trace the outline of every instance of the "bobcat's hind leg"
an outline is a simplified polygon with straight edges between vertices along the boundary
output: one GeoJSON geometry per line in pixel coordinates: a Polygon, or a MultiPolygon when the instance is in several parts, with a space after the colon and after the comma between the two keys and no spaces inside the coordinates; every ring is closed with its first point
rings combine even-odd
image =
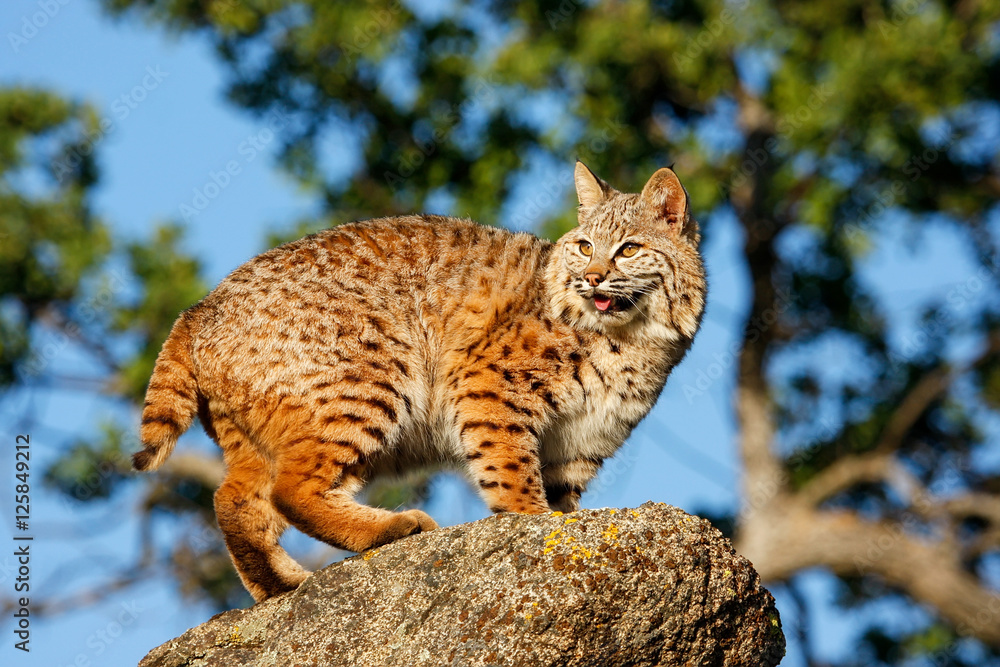
{"type": "Polygon", "coordinates": [[[211,425],[216,440],[222,448],[227,466],[227,475],[215,494],[214,501],[218,523],[237,571],[245,586],[257,602],[294,589],[309,575],[279,544],[279,538],[288,524],[271,503],[272,464],[261,456],[243,432],[228,418],[213,417],[211,425]]]}
{"type": "MultiPolygon", "coordinates": [[[[383,545],[405,536],[438,528],[430,516],[417,509],[397,513],[356,503],[354,496],[363,486],[360,448],[349,439],[333,441],[307,436],[288,445],[279,454],[277,475],[272,496],[275,505],[293,525],[304,532],[338,548],[359,552],[383,545]]],[[[359,429],[355,435],[360,438],[365,434],[370,440],[372,427],[359,429]]]]}

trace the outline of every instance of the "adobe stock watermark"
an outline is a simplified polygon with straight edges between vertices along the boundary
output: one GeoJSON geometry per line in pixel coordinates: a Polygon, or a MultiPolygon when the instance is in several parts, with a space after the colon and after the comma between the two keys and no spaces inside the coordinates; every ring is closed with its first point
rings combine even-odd
{"type": "Polygon", "coordinates": [[[383,8],[373,10],[370,15],[370,19],[363,24],[355,26],[351,42],[343,42],[339,45],[341,54],[339,65],[341,70],[347,69],[363,56],[364,50],[376,40],[393,22],[393,17],[397,16],[403,9],[401,0],[392,0],[383,8]]]}
{"type": "Polygon", "coordinates": [[[128,91],[115,98],[110,107],[112,114],[102,117],[98,122],[97,127],[86,135],[81,143],[55,161],[53,167],[54,175],[60,184],[64,183],[66,177],[72,175],[84,157],[91,155],[97,145],[117,128],[118,124],[126,120],[170,74],[157,65],[146,67],[140,81],[128,91]]]}
{"type": "Polygon", "coordinates": [[[226,161],[219,170],[209,170],[205,183],[192,189],[192,199],[179,205],[180,216],[186,222],[190,222],[209,207],[232,183],[234,179],[242,173],[244,166],[254,161],[261,152],[275,139],[277,135],[290,121],[289,116],[283,111],[276,109],[269,114],[264,128],[246,137],[236,148],[236,156],[226,161]]]}
{"type": "Polygon", "coordinates": [[[815,113],[821,109],[833,96],[833,87],[827,83],[822,83],[813,87],[805,101],[793,111],[785,115],[777,124],[774,135],[766,139],[761,147],[748,149],[729,182],[722,181],[718,186],[723,199],[727,199],[732,191],[743,187],[765,166],[776,152],[783,151],[788,140],[788,134],[800,128],[812,119],[815,113]]]}
{"type": "MultiPolygon", "coordinates": [[[[1000,619],[1000,595],[995,594],[990,597],[988,602],[976,610],[975,615],[969,622],[962,622],[956,625],[955,630],[959,638],[976,637],[982,629],[995,627],[1000,619]]],[[[963,643],[956,639],[933,651],[920,654],[921,663],[936,667],[951,667],[957,664],[964,664],[964,661],[958,660],[963,651],[963,643]]]]}
{"type": "Polygon", "coordinates": [[[683,392],[689,405],[706,394],[712,385],[737,364],[740,353],[745,343],[754,343],[775,324],[781,315],[789,308],[792,298],[791,289],[776,289],[774,305],[766,309],[759,315],[755,316],[748,322],[744,335],[730,345],[725,351],[713,353],[713,361],[707,367],[699,368],[693,383],[684,383],[683,392]]]}
{"type": "Polygon", "coordinates": [[[80,306],[78,316],[66,326],[64,331],[57,331],[46,330],[43,341],[36,348],[30,360],[25,363],[23,371],[28,377],[38,377],[70,343],[74,339],[79,338],[82,333],[81,327],[94,322],[101,314],[110,311],[115,295],[123,290],[126,284],[125,276],[120,271],[113,271],[108,274],[108,282],[96,293],[80,306]]]}
{"type": "Polygon", "coordinates": [[[557,202],[561,202],[567,191],[573,184],[573,171],[563,169],[551,178],[545,179],[542,185],[542,191],[532,196],[521,204],[511,218],[509,225],[515,229],[531,229],[536,225],[545,211],[549,209],[557,202]]]}
{"type": "Polygon", "coordinates": [[[621,478],[629,473],[640,460],[636,447],[632,446],[624,446],[612,458],[605,460],[596,477],[587,487],[585,493],[590,494],[600,494],[610,489],[616,489],[620,487],[621,478]]]}
{"type": "Polygon", "coordinates": [[[988,263],[980,266],[964,280],[954,285],[945,296],[945,303],[953,309],[939,309],[933,316],[921,321],[921,327],[904,337],[898,350],[889,350],[889,365],[894,371],[905,365],[922,353],[940,336],[948,334],[949,327],[955,320],[956,312],[991,286],[1000,267],[1000,258],[991,258],[988,263]]]}
{"type": "MultiPolygon", "coordinates": [[[[875,201],[860,214],[857,219],[845,226],[844,233],[848,241],[856,242],[891,208],[905,195],[906,187],[904,179],[899,178],[883,188],[875,197],[875,201]]],[[[961,137],[959,133],[952,131],[935,147],[927,147],[918,154],[910,155],[901,170],[910,182],[915,182],[939,160],[961,137]]]]}
{"type": "Polygon", "coordinates": [[[549,25],[550,29],[554,30],[567,21],[584,5],[584,0],[563,0],[555,10],[547,10],[544,16],[549,25]]]}
{"type": "Polygon", "coordinates": [[[7,38],[15,55],[45,28],[71,0],[37,0],[36,4],[38,11],[23,16],[21,22],[19,32],[8,31],[7,38]]]}
{"type": "Polygon", "coordinates": [[[103,460],[92,466],[88,473],[81,476],[75,484],[64,493],[59,495],[60,502],[68,512],[78,508],[75,502],[84,502],[103,492],[110,480],[117,476],[127,476],[131,471],[131,460],[128,452],[139,451],[143,447],[137,433],[121,434],[121,450],[111,459],[103,460]]]}
{"type": "MultiPolygon", "coordinates": [[[[936,478],[931,486],[924,488],[915,488],[906,509],[897,520],[885,524],[877,537],[866,541],[864,554],[854,556],[853,563],[858,574],[862,575],[870,572],[875,563],[900,545],[902,541],[922,534],[928,517],[932,517],[939,513],[939,504],[947,498],[938,495],[938,491],[945,493],[963,484],[965,475],[969,471],[968,466],[952,464],[936,471],[936,478]]],[[[916,453],[913,457],[915,462],[925,468],[936,467],[940,468],[936,459],[916,453]]]]}
{"type": "Polygon", "coordinates": [[[887,37],[901,28],[907,20],[915,15],[928,5],[924,0],[901,0],[889,4],[890,8],[888,18],[882,18],[877,21],[876,26],[883,37],[887,37]]]}
{"type": "MultiPolygon", "coordinates": [[[[536,225],[545,211],[562,202],[567,191],[573,187],[573,170],[561,169],[553,177],[545,179],[542,185],[542,191],[528,198],[514,212],[509,223],[514,229],[531,229],[536,225]]],[[[624,126],[617,118],[604,123],[578,151],[581,158],[590,159],[604,153],[623,132],[624,126]]]]}
{"type": "Polygon", "coordinates": [[[680,68],[687,66],[703,53],[713,42],[721,36],[727,26],[733,25],[740,16],[739,11],[745,8],[749,4],[749,0],[734,0],[723,4],[725,5],[718,16],[707,21],[699,32],[688,40],[686,49],[682,52],[675,51],[673,56],[674,65],[680,68]]]}
{"type": "Polygon", "coordinates": [[[776,473],[765,478],[755,481],[752,488],[748,487],[744,490],[743,499],[737,517],[738,523],[745,523],[748,517],[767,505],[788,485],[790,478],[789,471],[794,471],[811,460],[815,453],[841,430],[841,426],[826,417],[822,417],[817,422],[818,429],[813,436],[811,445],[796,450],[785,462],[776,473]]]}
{"type": "Polygon", "coordinates": [[[989,603],[977,611],[975,619],[967,623],[961,623],[956,628],[956,632],[961,636],[975,636],[986,628],[995,627],[1000,617],[1000,595],[994,594],[990,599],[989,603]]]}
{"type": "Polygon", "coordinates": [[[498,85],[495,75],[491,74],[488,78],[478,77],[471,95],[461,102],[436,115],[431,119],[436,128],[425,142],[414,138],[414,147],[402,153],[398,158],[396,171],[386,171],[383,176],[387,184],[394,189],[400,186],[422,166],[426,159],[435,153],[438,146],[471,111],[496,99],[496,89],[498,85]]]}
{"type": "Polygon", "coordinates": [[[103,624],[86,637],[85,644],[88,650],[77,653],[72,662],[67,663],[65,667],[92,667],[99,665],[107,664],[107,658],[101,658],[123,635],[128,627],[133,625],[145,609],[134,600],[128,602],[122,602],[109,621],[103,624]]]}

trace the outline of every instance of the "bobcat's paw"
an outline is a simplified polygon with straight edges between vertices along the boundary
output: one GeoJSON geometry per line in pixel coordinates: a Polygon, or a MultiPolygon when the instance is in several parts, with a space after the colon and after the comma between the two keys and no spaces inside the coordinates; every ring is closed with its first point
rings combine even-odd
{"type": "Polygon", "coordinates": [[[414,509],[399,513],[402,517],[406,517],[415,523],[415,528],[406,533],[406,535],[429,531],[437,529],[439,526],[430,516],[421,510],[414,509]]]}
{"type": "Polygon", "coordinates": [[[384,530],[372,546],[381,546],[406,536],[437,529],[438,525],[429,515],[422,511],[414,509],[401,512],[394,514],[387,523],[384,530]]]}

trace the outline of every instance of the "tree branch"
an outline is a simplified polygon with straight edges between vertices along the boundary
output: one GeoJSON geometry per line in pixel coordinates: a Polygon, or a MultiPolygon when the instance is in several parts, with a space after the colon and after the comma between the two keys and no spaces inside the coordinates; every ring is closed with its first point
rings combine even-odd
{"type": "Polygon", "coordinates": [[[112,353],[102,342],[93,340],[85,336],[81,327],[64,313],[54,307],[47,307],[39,313],[38,320],[43,323],[57,330],[68,338],[80,344],[93,353],[99,362],[103,364],[108,372],[116,374],[121,371],[120,364],[112,353]]]}
{"type": "Polygon", "coordinates": [[[765,581],[787,581],[796,573],[806,568],[825,567],[840,576],[855,577],[873,573],[915,600],[933,608],[963,636],[973,636],[995,647],[1000,647],[1000,596],[966,571],[957,553],[940,542],[929,541],[908,532],[902,525],[893,522],[865,520],[852,512],[816,510],[796,500],[783,503],[782,510],[756,520],[740,537],[736,548],[751,560],[765,581]]]}
{"type": "Polygon", "coordinates": [[[204,487],[214,489],[221,485],[225,475],[225,465],[219,458],[202,454],[193,453],[173,454],[159,469],[160,474],[176,478],[195,481],[204,487]]]}
{"type": "Polygon", "coordinates": [[[875,447],[875,451],[885,453],[898,449],[904,437],[929,407],[949,389],[956,379],[987,362],[990,358],[1000,352],[1000,332],[989,332],[987,346],[974,360],[955,371],[950,364],[944,363],[930,371],[910,390],[900,403],[884,428],[875,447]]]}
{"type": "Polygon", "coordinates": [[[970,493],[945,500],[942,504],[943,509],[951,515],[957,518],[978,517],[1000,526],[1000,497],[985,493],[970,493]]]}
{"type": "MultiPolygon", "coordinates": [[[[33,597],[31,601],[31,614],[38,617],[52,616],[79,609],[89,607],[106,599],[116,592],[138,583],[149,579],[149,572],[144,567],[137,567],[130,570],[111,580],[77,592],[66,597],[58,598],[37,600],[33,597]]],[[[7,617],[19,607],[16,598],[4,599],[0,608],[0,613],[7,617]]]]}
{"type": "Polygon", "coordinates": [[[1000,351],[1000,335],[993,331],[985,349],[973,360],[954,372],[949,364],[943,364],[928,372],[906,395],[882,432],[873,451],[865,454],[844,456],[819,473],[798,492],[797,497],[807,505],[814,506],[860,483],[887,482],[917,511],[926,516],[939,516],[943,513],[954,515],[961,511],[988,519],[1000,526],[1000,500],[990,494],[978,494],[940,503],[927,503],[930,496],[915,478],[895,459],[893,454],[913,425],[930,406],[944,394],[957,378],[983,364],[1000,351]],[[928,506],[935,507],[937,511],[928,511],[928,506]]]}
{"type": "Polygon", "coordinates": [[[810,506],[817,506],[826,500],[860,483],[885,481],[895,466],[893,457],[882,454],[867,454],[855,456],[846,456],[839,459],[813,477],[797,494],[800,501],[810,506]]]}
{"type": "MultiPolygon", "coordinates": [[[[745,251],[751,276],[753,298],[749,317],[744,331],[743,344],[739,358],[736,412],[739,424],[740,448],[744,466],[744,488],[751,512],[761,509],[769,502],[759,502],[765,495],[772,499],[786,488],[786,475],[772,448],[776,429],[773,419],[774,410],[765,373],[766,356],[775,335],[773,325],[777,318],[776,291],[774,285],[774,270],[777,260],[773,245],[774,225],[762,224],[758,214],[764,211],[760,200],[762,189],[756,180],[768,178],[766,164],[759,169],[754,178],[756,184],[751,187],[749,207],[739,216],[746,232],[745,251]]],[[[748,139],[747,152],[762,150],[769,135],[755,133],[748,139]]]]}
{"type": "Polygon", "coordinates": [[[985,521],[990,525],[964,550],[968,556],[978,556],[1000,547],[1000,497],[986,493],[970,493],[944,500],[941,504],[941,510],[955,520],[960,521],[964,519],[974,517],[985,521]]]}

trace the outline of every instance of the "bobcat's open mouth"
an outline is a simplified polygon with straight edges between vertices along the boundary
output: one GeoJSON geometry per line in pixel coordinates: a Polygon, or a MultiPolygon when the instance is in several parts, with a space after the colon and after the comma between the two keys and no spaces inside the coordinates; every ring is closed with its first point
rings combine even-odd
{"type": "Polygon", "coordinates": [[[624,309],[622,301],[614,297],[600,294],[593,294],[593,301],[597,311],[606,313],[619,312],[624,309]]]}

